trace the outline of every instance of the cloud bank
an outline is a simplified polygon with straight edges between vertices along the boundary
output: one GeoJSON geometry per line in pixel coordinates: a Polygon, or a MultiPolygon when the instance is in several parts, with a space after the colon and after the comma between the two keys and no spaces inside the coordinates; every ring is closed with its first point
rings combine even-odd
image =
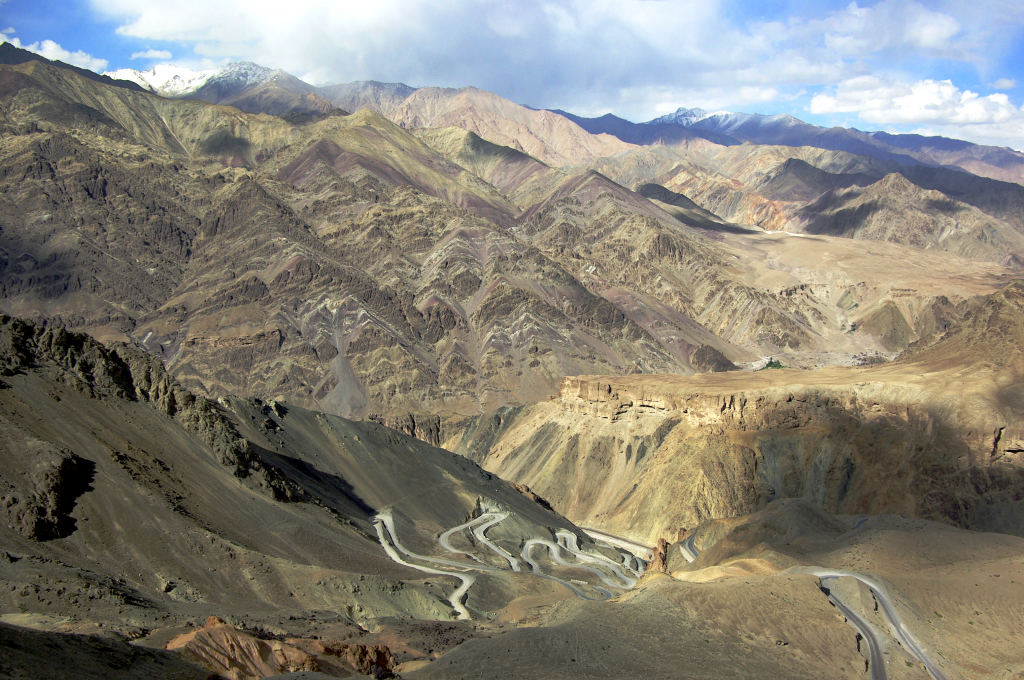
{"type": "Polygon", "coordinates": [[[887,81],[874,75],[846,80],[837,87],[834,95],[820,94],[813,97],[809,110],[816,114],[855,112],[866,122],[878,124],[900,124],[977,125],[1007,123],[1021,113],[1009,100],[1007,94],[997,93],[983,97],[969,90],[961,91],[950,81],[923,80],[909,85],[887,81]]]}
{"type": "Polygon", "coordinates": [[[170,60],[173,55],[169,50],[164,50],[149,49],[131,54],[130,59],[170,60]]]}
{"type": "MultiPolygon", "coordinates": [[[[973,0],[969,5],[951,0],[904,0],[794,5],[803,14],[787,14],[777,6],[739,0],[454,0],[439,4],[434,0],[293,0],[284,4],[274,0],[177,0],[85,0],[99,19],[116,22],[118,36],[141,47],[172,45],[179,65],[208,69],[232,60],[249,60],[285,70],[315,84],[370,79],[420,85],[477,86],[530,106],[567,109],[586,116],[611,112],[635,120],[647,120],[685,105],[713,109],[806,112],[840,124],[852,118],[871,125],[929,125],[963,135],[1003,130],[1023,115],[1004,92],[977,92],[990,78],[992,90],[1011,91],[1019,72],[1001,62],[1017,48],[1024,31],[1024,3],[1014,0],[973,0]],[[969,88],[942,76],[967,70],[986,75],[969,88]]],[[[169,50],[149,49],[133,53],[132,59],[171,60],[169,50]]],[[[79,65],[104,62],[87,54],[62,52],[79,65]]],[[[36,49],[62,49],[43,40],[36,49]]],[[[1024,137],[1004,142],[1024,147],[1024,137]]]]}
{"type": "Polygon", "coordinates": [[[192,46],[198,60],[248,59],[274,65],[316,82],[374,79],[455,86],[473,84],[538,107],[565,105],[594,112],[602,107],[637,117],[652,117],[686,103],[710,107],[742,105],[781,97],[791,88],[836,84],[872,72],[871,61],[899,62],[902,56],[980,61],[986,59],[979,32],[949,12],[931,9],[913,0],[885,0],[865,8],[854,2],[841,9],[810,18],[792,17],[741,23],[731,18],[733,6],[718,0],[533,0],[482,2],[478,0],[382,0],[378,2],[293,0],[285,6],[275,0],[180,0],[174,4],[156,0],[93,0],[96,12],[120,22],[119,34],[135,38],[177,42],[192,46]]]}

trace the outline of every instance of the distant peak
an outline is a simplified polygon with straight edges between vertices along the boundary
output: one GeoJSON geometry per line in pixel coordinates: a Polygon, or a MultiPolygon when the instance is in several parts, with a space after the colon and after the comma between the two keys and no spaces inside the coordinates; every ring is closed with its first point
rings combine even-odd
{"type": "Polygon", "coordinates": [[[151,91],[171,97],[182,96],[196,91],[211,82],[228,83],[240,87],[247,87],[257,85],[283,75],[289,75],[285,71],[265,67],[250,61],[230,63],[218,69],[196,71],[189,68],[170,64],[159,64],[148,70],[122,69],[105,73],[112,78],[134,82],[151,91]]]}
{"type": "Polygon", "coordinates": [[[730,111],[721,111],[709,112],[700,108],[690,108],[680,107],[673,113],[659,117],[647,122],[647,124],[656,124],[673,123],[687,126],[708,118],[721,115],[731,115],[730,111]]]}
{"type": "Polygon", "coordinates": [[[202,86],[218,70],[195,71],[191,69],[170,64],[158,64],[150,69],[143,71],[132,69],[123,69],[107,72],[103,74],[115,79],[134,82],[149,90],[163,95],[174,96],[191,92],[202,86]]]}

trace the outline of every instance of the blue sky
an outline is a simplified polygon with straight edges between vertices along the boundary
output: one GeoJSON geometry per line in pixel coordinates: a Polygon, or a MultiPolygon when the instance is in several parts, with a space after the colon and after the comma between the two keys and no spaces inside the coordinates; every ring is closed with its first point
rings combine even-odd
{"type": "Polygon", "coordinates": [[[286,70],[315,84],[367,79],[445,86],[475,85],[529,106],[566,109],[582,115],[612,113],[641,122],[681,106],[791,114],[811,123],[949,136],[1024,149],[1024,4],[1018,0],[833,2],[737,2],[706,0],[435,0],[289,0],[64,0],[0,0],[0,27],[7,39],[46,55],[100,71],[128,67],[146,69],[160,62],[205,69],[233,60],[249,60],[286,70]]]}

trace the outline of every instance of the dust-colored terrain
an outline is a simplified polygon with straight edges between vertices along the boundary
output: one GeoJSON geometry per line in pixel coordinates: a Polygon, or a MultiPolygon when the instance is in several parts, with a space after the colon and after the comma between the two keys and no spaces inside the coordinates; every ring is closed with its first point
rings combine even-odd
{"type": "Polygon", "coordinates": [[[992,179],[941,167],[908,166],[867,156],[810,147],[750,146],[725,146],[708,144],[678,148],[644,147],[614,157],[599,159],[589,165],[621,183],[639,189],[649,183],[683,196],[721,220],[768,230],[826,234],[846,238],[900,243],[922,249],[939,249],[976,259],[1021,266],[1024,190],[1020,184],[992,179]]]}
{"type": "MultiPolygon", "coordinates": [[[[1024,188],[921,160],[930,153],[958,162],[974,152],[952,147],[894,153],[891,139],[867,154],[752,143],[662,123],[645,130],[642,147],[484,92],[370,83],[313,88],[281,71],[254,87],[210,85],[192,100],[166,98],[0,45],[0,512],[0,678],[492,677],[612,678],[721,677],[1023,678],[1020,581],[1024,584],[1024,236],[1024,188]]],[[[836,129],[821,144],[864,150],[871,138],[836,129]]],[[[1014,161],[1005,155],[976,159],[984,171],[1014,161]]],[[[791,139],[811,133],[793,118],[791,139]]],[[[632,123],[606,119],[623,136],[632,123]]]]}
{"type": "MultiPolygon", "coordinates": [[[[927,278],[905,277],[897,291],[886,281],[895,264],[918,258],[916,249],[879,246],[867,272],[847,270],[844,278],[820,266],[791,266],[754,255],[766,240],[679,199],[651,200],[591,171],[565,173],[516,150],[451,127],[412,133],[365,109],[349,116],[337,111],[299,123],[200,102],[175,100],[96,82],[34,60],[4,69],[2,168],[2,306],[7,312],[112,339],[133,341],[159,357],[185,386],[206,396],[282,397],[305,407],[351,417],[372,417],[439,442],[442,416],[465,416],[546,399],[567,374],[689,373],[709,367],[704,354],[714,351],[714,365],[751,363],[781,353],[793,365],[819,365],[824,355],[889,355],[965,312],[1015,274],[1008,268],[931,253],[920,256],[935,271],[957,271],[958,280],[938,294],[927,278]]],[[[824,261],[865,259],[847,239],[817,238],[824,261]]]]}
{"type": "Polygon", "coordinates": [[[1021,499],[1024,488],[1024,423],[1016,396],[1023,377],[1024,289],[1019,282],[996,294],[939,338],[911,348],[897,362],[861,368],[836,367],[814,371],[770,370],[679,376],[588,376],[564,379],[560,395],[552,400],[478,417],[449,445],[500,476],[527,485],[577,523],[652,545],[658,537],[672,537],[709,519],[753,512],[776,498],[802,497],[835,514],[901,514],[945,521],[957,526],[1024,535],[1021,499]]]}
{"type": "MultiPolygon", "coordinates": [[[[503,522],[488,529],[487,538],[513,548],[524,540],[550,541],[557,533],[575,536],[583,550],[595,550],[590,538],[532,496],[484,471],[466,459],[372,422],[354,422],[278,403],[228,398],[212,403],[181,388],[152,356],[123,345],[104,347],[87,336],[43,328],[5,317],[0,324],[0,353],[3,368],[0,476],[1,618],[5,647],[25,656],[15,670],[43,663],[42,649],[26,650],[33,635],[7,626],[31,627],[56,633],[109,634],[110,641],[70,646],[68,652],[100,663],[107,647],[120,654],[126,639],[161,647],[215,615],[243,633],[227,630],[174,644],[215,668],[229,652],[209,650],[234,644],[270,664],[241,677],[264,677],[269,667],[323,671],[340,645],[386,646],[396,663],[433,657],[454,643],[430,643],[434,628],[409,621],[454,621],[460,612],[486,622],[524,596],[546,604],[575,595],[567,582],[587,597],[603,598],[595,573],[556,563],[536,549],[532,557],[546,577],[512,571],[497,554],[473,557],[473,540],[452,558],[435,537],[480,515],[482,506],[507,514],[503,522]],[[459,568],[423,573],[424,557],[392,558],[376,525],[384,513],[393,528],[389,541],[400,550],[456,559],[477,575],[456,603],[459,568]]],[[[173,657],[140,654],[127,666],[141,674],[150,663],[175,668],[173,657]]],[[[474,624],[453,624],[448,639],[460,642],[476,634],[474,624]]],[[[618,552],[605,546],[606,561],[622,562],[618,552]]],[[[63,674],[72,660],[53,667],[63,674]]]]}

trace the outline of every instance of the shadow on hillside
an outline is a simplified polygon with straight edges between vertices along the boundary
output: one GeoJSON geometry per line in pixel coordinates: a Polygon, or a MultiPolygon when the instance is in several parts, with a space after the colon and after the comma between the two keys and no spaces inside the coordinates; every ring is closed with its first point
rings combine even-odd
{"type": "Polygon", "coordinates": [[[855,207],[844,208],[836,210],[834,205],[831,214],[817,216],[804,228],[804,232],[808,234],[851,238],[857,230],[865,225],[870,216],[878,210],[879,206],[876,201],[871,201],[855,207]]]}
{"type": "Polygon", "coordinates": [[[329,508],[350,519],[359,519],[369,521],[377,514],[377,510],[363,500],[354,490],[353,486],[341,476],[320,470],[305,461],[270,450],[250,441],[252,449],[266,465],[276,468],[292,482],[298,486],[312,499],[319,501],[329,508]]]}
{"type": "Polygon", "coordinates": [[[65,680],[85,680],[95,678],[110,680],[131,680],[147,677],[179,678],[183,680],[205,680],[213,676],[205,669],[174,652],[129,645],[126,641],[110,637],[39,631],[0,623],[0,673],[3,677],[46,678],[61,678],[65,680]]]}
{"type": "Polygon", "coordinates": [[[68,537],[77,530],[77,521],[71,514],[76,506],[79,498],[87,492],[94,490],[93,483],[95,479],[96,465],[93,461],[75,456],[62,471],[61,479],[55,490],[54,515],[55,521],[45,530],[40,528],[40,537],[44,540],[68,537]]]}

